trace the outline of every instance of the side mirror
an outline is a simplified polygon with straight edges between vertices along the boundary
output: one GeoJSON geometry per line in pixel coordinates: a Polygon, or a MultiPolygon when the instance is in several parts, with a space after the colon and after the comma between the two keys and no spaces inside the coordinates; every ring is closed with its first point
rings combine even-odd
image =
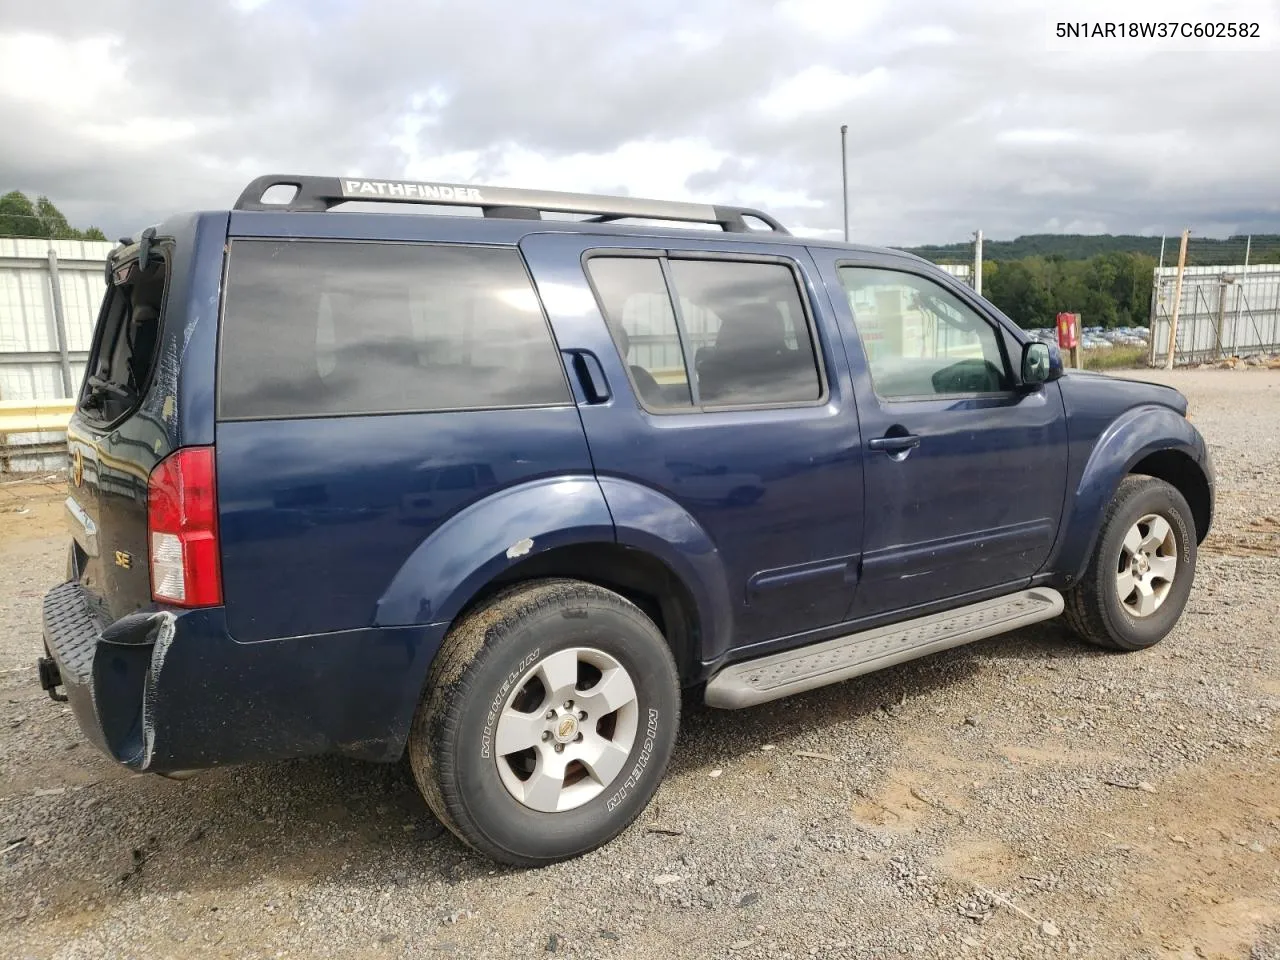
{"type": "Polygon", "coordinates": [[[1021,364],[1021,381],[1024,386],[1031,387],[1038,386],[1061,376],[1063,369],[1061,355],[1056,345],[1033,340],[1024,345],[1021,364]]]}

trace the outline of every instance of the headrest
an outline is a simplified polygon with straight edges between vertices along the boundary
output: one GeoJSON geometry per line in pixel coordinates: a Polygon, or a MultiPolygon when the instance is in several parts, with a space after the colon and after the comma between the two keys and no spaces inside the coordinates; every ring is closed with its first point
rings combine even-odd
{"type": "Polygon", "coordinates": [[[786,333],[783,319],[775,305],[764,303],[747,303],[740,306],[723,318],[715,346],[738,350],[786,349],[786,333]]]}

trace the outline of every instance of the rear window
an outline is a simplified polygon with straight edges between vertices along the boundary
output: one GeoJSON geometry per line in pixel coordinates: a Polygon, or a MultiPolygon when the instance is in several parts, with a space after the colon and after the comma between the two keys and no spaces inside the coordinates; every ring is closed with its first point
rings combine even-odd
{"type": "Polygon", "coordinates": [[[253,419],[557,405],[571,401],[565,375],[538,300],[519,255],[513,250],[475,247],[342,242],[236,240],[232,247],[224,310],[220,372],[220,415],[225,419],[253,419]]]}
{"type": "Polygon", "coordinates": [[[89,418],[103,424],[113,423],[136,410],[149,387],[157,356],[168,277],[168,263],[172,250],[166,242],[152,246],[145,266],[136,259],[122,261],[112,272],[94,331],[94,338],[79,398],[79,409],[89,418]]]}

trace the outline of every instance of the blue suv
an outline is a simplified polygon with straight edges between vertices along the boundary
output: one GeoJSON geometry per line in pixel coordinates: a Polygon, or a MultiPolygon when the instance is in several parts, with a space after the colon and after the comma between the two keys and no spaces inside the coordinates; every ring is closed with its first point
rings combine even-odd
{"type": "Polygon", "coordinates": [[[1183,612],[1215,503],[1211,459],[1179,393],[1167,387],[1064,370],[1055,347],[1031,339],[992,305],[926,262],[898,251],[795,238],[766,213],[740,208],[434,183],[267,176],[251,183],[232,210],[179,215],[122,243],[107,263],[108,286],[69,437],[71,543],[66,580],[45,597],[42,686],[71,705],[86,737],[126,767],[176,776],[217,765],[333,752],[380,762],[407,758],[430,808],[465,843],[500,862],[532,866],[580,854],[612,839],[647,805],[675,745],[683,687],[719,708],[744,708],[1057,616],[1090,643],[1136,651],[1162,640],[1183,612]],[[467,207],[482,217],[388,214],[398,204],[467,207]]]}

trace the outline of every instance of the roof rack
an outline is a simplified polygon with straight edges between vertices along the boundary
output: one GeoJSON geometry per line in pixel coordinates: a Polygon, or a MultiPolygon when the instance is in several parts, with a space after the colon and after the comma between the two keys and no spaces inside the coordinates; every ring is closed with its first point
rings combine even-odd
{"type": "Polygon", "coordinates": [[[301,212],[323,212],[343,202],[362,201],[479,207],[487,218],[541,219],[541,212],[588,214],[592,223],[637,218],[716,224],[728,232],[749,232],[746,217],[754,218],[781,235],[789,232],[771,215],[752,208],[511,188],[397,180],[277,175],[258,176],[244,189],[233,208],[237,210],[301,212]],[[285,202],[264,201],[264,195],[274,187],[294,187],[293,197],[285,202]]]}

